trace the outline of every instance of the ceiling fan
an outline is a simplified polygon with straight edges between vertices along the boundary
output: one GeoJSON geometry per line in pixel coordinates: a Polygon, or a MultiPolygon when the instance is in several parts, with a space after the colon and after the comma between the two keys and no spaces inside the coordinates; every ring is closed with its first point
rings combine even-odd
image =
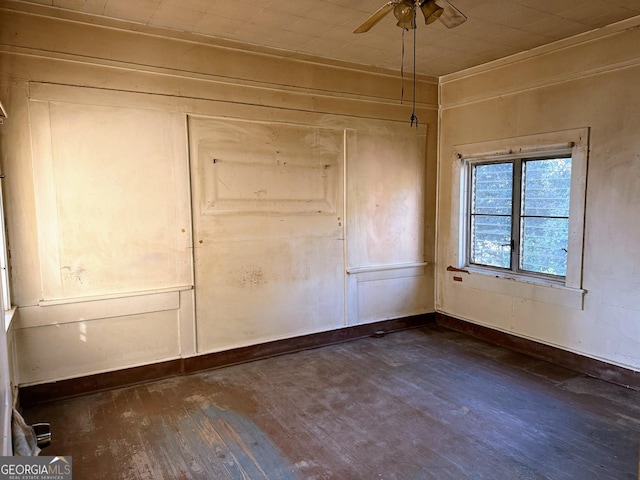
{"type": "Polygon", "coordinates": [[[403,42],[401,75],[403,80],[401,99],[404,94],[404,35],[406,30],[414,29],[413,90],[413,110],[410,117],[411,125],[418,127],[418,119],[416,112],[416,44],[415,40],[417,11],[419,8],[425,19],[425,23],[428,25],[439,19],[447,28],[454,28],[465,22],[468,18],[447,0],[390,0],[376,11],[357,28],[353,33],[363,33],[368,31],[392,11],[397,20],[397,26],[402,28],[402,38],[403,42]]]}
{"type": "Polygon", "coordinates": [[[449,28],[453,28],[465,22],[467,18],[462,12],[446,0],[391,0],[382,6],[360,25],[353,33],[363,33],[369,30],[380,21],[389,13],[393,11],[395,16],[398,21],[396,26],[406,29],[416,29],[416,10],[420,9],[425,19],[427,25],[439,19],[443,24],[449,28]]]}

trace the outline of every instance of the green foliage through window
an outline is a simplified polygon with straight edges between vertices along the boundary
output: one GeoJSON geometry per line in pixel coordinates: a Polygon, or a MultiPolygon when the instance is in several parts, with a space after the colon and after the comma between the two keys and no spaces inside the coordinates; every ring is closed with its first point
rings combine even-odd
{"type": "Polygon", "coordinates": [[[472,164],[471,173],[469,234],[469,263],[531,273],[565,277],[567,265],[571,171],[571,157],[555,158],[513,159],[507,161],[472,164]]]}

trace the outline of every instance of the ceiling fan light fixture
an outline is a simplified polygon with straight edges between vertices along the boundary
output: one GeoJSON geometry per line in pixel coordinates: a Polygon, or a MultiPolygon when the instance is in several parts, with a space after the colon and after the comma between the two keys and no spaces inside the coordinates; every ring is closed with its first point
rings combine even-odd
{"type": "Polygon", "coordinates": [[[398,21],[396,25],[399,27],[404,29],[407,30],[415,29],[416,28],[416,24],[414,20],[412,19],[411,21],[407,22],[402,22],[398,21]]]}
{"type": "Polygon", "coordinates": [[[414,18],[414,8],[412,3],[407,3],[403,2],[398,4],[394,8],[394,15],[398,21],[399,24],[403,24],[412,23],[414,18]]]}
{"type": "Polygon", "coordinates": [[[425,18],[425,23],[428,25],[435,21],[441,16],[444,11],[444,9],[436,4],[434,0],[427,0],[419,6],[425,18]]]}
{"type": "Polygon", "coordinates": [[[468,19],[465,15],[447,0],[389,0],[365,20],[353,33],[363,33],[368,31],[392,11],[397,20],[397,26],[406,29],[416,29],[416,9],[420,8],[425,18],[425,23],[428,25],[438,19],[448,28],[453,28],[459,26],[468,19]]]}

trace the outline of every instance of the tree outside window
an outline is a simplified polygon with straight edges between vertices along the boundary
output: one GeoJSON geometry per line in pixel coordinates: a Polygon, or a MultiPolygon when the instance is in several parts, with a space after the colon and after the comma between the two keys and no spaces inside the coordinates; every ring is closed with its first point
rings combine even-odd
{"type": "Polygon", "coordinates": [[[515,158],[503,161],[479,161],[471,164],[469,207],[468,259],[470,264],[526,273],[562,278],[566,276],[569,244],[569,219],[572,160],[570,155],[557,155],[553,157],[515,158]]]}

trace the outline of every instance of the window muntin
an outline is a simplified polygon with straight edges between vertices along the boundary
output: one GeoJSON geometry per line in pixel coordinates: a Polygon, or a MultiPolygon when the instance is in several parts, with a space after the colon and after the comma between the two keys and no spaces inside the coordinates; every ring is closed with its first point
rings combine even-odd
{"type": "Polygon", "coordinates": [[[469,214],[467,256],[469,265],[502,269],[524,274],[562,279],[566,276],[569,239],[569,214],[571,183],[571,154],[550,157],[516,158],[500,161],[478,161],[470,163],[469,214]]]}

